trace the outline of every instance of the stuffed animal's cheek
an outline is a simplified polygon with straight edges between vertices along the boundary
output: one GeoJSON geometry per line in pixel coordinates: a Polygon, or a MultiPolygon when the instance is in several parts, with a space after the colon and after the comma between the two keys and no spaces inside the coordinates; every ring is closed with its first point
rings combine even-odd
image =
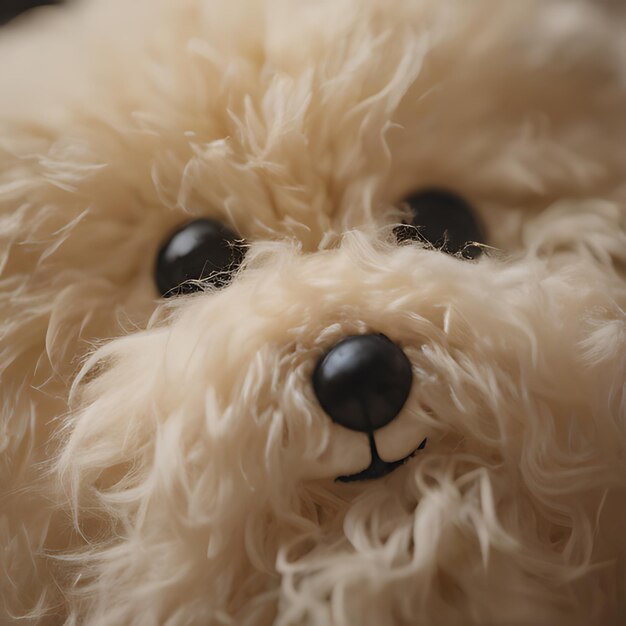
{"type": "MultiPolygon", "coordinates": [[[[367,468],[372,462],[371,447],[367,433],[358,433],[334,424],[330,428],[329,438],[323,451],[314,459],[306,462],[303,472],[304,479],[325,479],[358,474],[367,468]]],[[[408,415],[401,415],[398,419],[373,434],[377,452],[381,460],[387,463],[395,463],[411,455],[428,436],[427,428],[417,420],[408,415]]]]}
{"type": "Polygon", "coordinates": [[[400,415],[400,417],[375,433],[376,448],[382,460],[391,463],[406,457],[414,452],[421,442],[428,438],[428,433],[426,427],[418,420],[408,415],[400,415]]]}
{"type": "Polygon", "coordinates": [[[303,474],[305,479],[318,479],[335,478],[342,475],[354,474],[364,469],[370,464],[371,458],[370,448],[367,435],[363,433],[356,433],[338,425],[331,424],[327,444],[317,458],[307,461],[303,474]]]}

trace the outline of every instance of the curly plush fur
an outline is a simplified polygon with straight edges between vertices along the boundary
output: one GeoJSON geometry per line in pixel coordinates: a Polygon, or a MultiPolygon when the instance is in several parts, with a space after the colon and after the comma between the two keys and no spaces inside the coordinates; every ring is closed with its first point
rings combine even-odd
{"type": "Polygon", "coordinates": [[[600,4],[571,0],[301,0],[85,1],[47,18],[33,16],[2,36],[0,124],[0,623],[117,626],[237,624],[583,626],[620,623],[626,613],[626,317],[626,58],[621,17],[600,4]],[[375,435],[378,450],[387,461],[403,457],[428,436],[429,445],[395,473],[376,481],[341,485],[332,478],[364,468],[369,462],[368,438],[332,423],[314,398],[310,375],[320,355],[346,335],[382,331],[400,345],[411,360],[416,381],[400,417],[375,435]],[[218,218],[251,242],[244,266],[228,287],[165,302],[157,298],[152,272],[157,247],[178,224],[200,214],[218,218]],[[478,261],[463,261],[415,243],[397,246],[392,227],[403,219],[402,196],[431,185],[452,188],[472,201],[487,228],[490,247],[478,261]]]}

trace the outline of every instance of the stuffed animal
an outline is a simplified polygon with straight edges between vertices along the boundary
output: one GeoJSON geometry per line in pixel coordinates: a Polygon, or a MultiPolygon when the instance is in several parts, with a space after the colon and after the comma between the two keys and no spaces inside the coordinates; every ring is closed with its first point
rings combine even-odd
{"type": "Polygon", "coordinates": [[[0,623],[59,626],[378,625],[592,626],[624,624],[626,619],[626,281],[626,48],[620,7],[584,0],[135,0],[80,0],[26,17],[0,31],[0,515],[0,623]]]}

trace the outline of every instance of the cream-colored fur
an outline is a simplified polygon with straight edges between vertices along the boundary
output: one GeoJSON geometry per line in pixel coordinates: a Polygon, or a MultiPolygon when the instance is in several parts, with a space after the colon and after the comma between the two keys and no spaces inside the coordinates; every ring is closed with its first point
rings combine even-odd
{"type": "Polygon", "coordinates": [[[0,151],[0,624],[124,626],[235,624],[581,626],[622,623],[626,611],[626,320],[626,55],[621,18],[601,3],[566,0],[232,0],[88,0],[22,20],[2,33],[0,151]],[[416,382],[400,417],[375,435],[383,459],[401,459],[428,436],[428,445],[394,473],[377,481],[341,484],[334,477],[363,469],[369,462],[368,438],[332,423],[314,398],[310,375],[320,355],[343,336],[381,331],[400,344],[412,362],[416,382]],[[152,276],[155,253],[172,228],[199,215],[218,218],[251,242],[245,266],[227,288],[163,302],[158,299],[152,276]],[[410,191],[433,185],[454,189],[473,202],[487,228],[491,249],[476,262],[464,261],[418,245],[396,245],[391,229],[403,218],[402,198],[410,191]]]}

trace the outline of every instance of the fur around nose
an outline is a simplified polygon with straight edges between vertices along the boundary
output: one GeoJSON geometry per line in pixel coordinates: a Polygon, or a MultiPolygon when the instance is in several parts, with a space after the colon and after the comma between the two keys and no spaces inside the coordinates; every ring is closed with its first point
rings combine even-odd
{"type": "Polygon", "coordinates": [[[402,408],[408,396],[412,383],[412,371],[410,362],[402,350],[382,333],[348,337],[336,344],[318,363],[313,376],[314,389],[319,402],[333,421],[351,430],[371,433],[393,421],[402,408]]]}

